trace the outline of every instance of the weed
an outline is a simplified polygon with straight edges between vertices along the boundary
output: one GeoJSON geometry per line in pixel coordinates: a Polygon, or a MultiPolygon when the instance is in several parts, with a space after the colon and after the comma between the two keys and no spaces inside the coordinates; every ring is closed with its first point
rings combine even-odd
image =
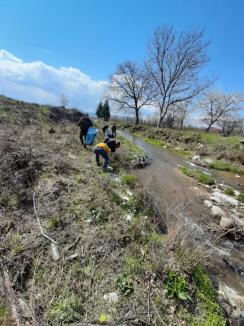
{"type": "Polygon", "coordinates": [[[123,175],[122,180],[123,183],[129,186],[134,187],[136,183],[136,177],[132,175],[128,174],[124,174],[126,175],[123,175]]]}
{"type": "Polygon", "coordinates": [[[228,195],[234,196],[235,194],[234,190],[232,190],[234,189],[230,187],[226,187],[224,191],[225,194],[228,195]]]}
{"type": "Polygon", "coordinates": [[[238,197],[237,199],[241,202],[244,203],[244,193],[241,193],[238,197]]]}
{"type": "Polygon", "coordinates": [[[48,223],[48,228],[51,229],[56,229],[58,227],[59,223],[57,219],[53,216],[49,218],[48,223]]]}
{"type": "Polygon", "coordinates": [[[82,304],[80,298],[72,294],[68,295],[68,293],[63,299],[62,294],[60,298],[60,299],[55,302],[49,310],[48,315],[51,320],[58,322],[66,321],[67,322],[72,321],[80,317],[83,312],[82,304]]]}
{"type": "Polygon", "coordinates": [[[133,283],[130,277],[125,273],[121,273],[118,277],[116,281],[116,285],[117,287],[121,292],[123,294],[126,296],[130,295],[134,290],[133,283]]]}
{"type": "Polygon", "coordinates": [[[17,233],[16,233],[11,236],[10,247],[11,245],[11,251],[14,255],[19,254],[22,250],[23,252],[23,247],[21,243],[21,235],[20,235],[17,233]]]}
{"type": "Polygon", "coordinates": [[[0,303],[0,322],[2,317],[3,318],[6,316],[7,310],[5,306],[4,305],[0,303]]]}
{"type": "Polygon", "coordinates": [[[190,299],[190,297],[187,292],[187,282],[183,276],[179,275],[176,272],[170,271],[169,270],[164,281],[165,289],[166,289],[166,293],[169,298],[177,298],[181,300],[185,300],[190,299]]]}
{"type": "Polygon", "coordinates": [[[216,301],[216,294],[211,282],[207,274],[199,264],[195,269],[192,274],[192,278],[195,284],[196,288],[196,295],[200,303],[201,314],[199,314],[198,318],[190,323],[191,326],[195,325],[208,326],[225,326],[225,321],[222,310],[220,306],[216,301]]]}
{"type": "Polygon", "coordinates": [[[204,184],[211,185],[215,184],[215,182],[214,178],[210,175],[199,170],[195,169],[190,169],[186,167],[181,167],[181,171],[188,176],[195,178],[198,182],[204,184]]]}
{"type": "Polygon", "coordinates": [[[235,173],[244,174],[244,169],[242,167],[238,167],[238,166],[232,164],[232,163],[220,160],[216,160],[212,162],[209,165],[210,168],[218,170],[231,172],[235,173]]]}

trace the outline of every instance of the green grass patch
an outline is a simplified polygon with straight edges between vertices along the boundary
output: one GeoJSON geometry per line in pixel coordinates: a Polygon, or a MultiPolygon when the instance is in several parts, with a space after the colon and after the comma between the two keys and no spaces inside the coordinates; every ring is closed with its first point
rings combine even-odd
{"type": "Polygon", "coordinates": [[[232,164],[232,163],[220,160],[216,160],[212,162],[209,165],[210,168],[222,171],[226,171],[235,173],[244,174],[244,168],[240,167],[237,166],[232,164]]]}
{"type": "Polygon", "coordinates": [[[181,171],[186,175],[192,177],[198,181],[200,183],[208,185],[214,185],[215,183],[215,181],[213,177],[212,176],[201,171],[196,169],[190,169],[186,167],[180,167],[181,171]]]}
{"type": "Polygon", "coordinates": [[[171,148],[170,151],[179,156],[186,158],[191,158],[193,156],[193,152],[189,150],[175,148],[171,148]]]}
{"type": "Polygon", "coordinates": [[[0,304],[0,322],[2,317],[3,318],[6,316],[7,312],[7,310],[5,306],[1,303],[0,304]]]}
{"type": "Polygon", "coordinates": [[[150,138],[146,138],[148,137],[144,138],[143,138],[146,142],[154,145],[161,146],[166,146],[166,145],[162,140],[158,140],[150,138]]]}
{"type": "Polygon", "coordinates": [[[234,196],[235,194],[234,189],[231,187],[226,187],[224,191],[225,194],[227,195],[234,196]]]}
{"type": "Polygon", "coordinates": [[[193,321],[188,324],[192,326],[198,325],[203,326],[223,326],[226,324],[222,309],[218,303],[216,293],[211,281],[206,273],[201,266],[197,266],[193,272],[192,277],[194,284],[195,282],[197,300],[199,301],[199,309],[201,313],[193,321]]]}
{"type": "Polygon", "coordinates": [[[136,178],[135,176],[128,174],[126,174],[122,176],[122,182],[127,185],[131,187],[135,187],[136,182],[136,178]]]}
{"type": "Polygon", "coordinates": [[[244,193],[241,193],[238,197],[237,199],[241,202],[244,203],[244,193]]]}

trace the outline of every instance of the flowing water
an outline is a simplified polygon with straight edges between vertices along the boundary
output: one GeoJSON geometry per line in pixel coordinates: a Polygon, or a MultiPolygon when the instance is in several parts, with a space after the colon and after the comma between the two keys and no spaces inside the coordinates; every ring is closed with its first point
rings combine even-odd
{"type": "MultiPolygon", "coordinates": [[[[146,182],[148,187],[155,198],[161,203],[165,203],[165,207],[182,207],[181,212],[190,220],[192,224],[196,225],[205,232],[209,225],[213,222],[213,218],[210,213],[210,209],[205,206],[203,202],[205,199],[209,199],[210,195],[207,188],[200,185],[194,180],[183,175],[179,169],[179,165],[192,166],[191,162],[159,146],[148,143],[140,138],[123,131],[119,131],[120,135],[133,143],[145,151],[148,156],[150,163],[147,168],[135,171],[138,177],[146,182]]],[[[222,288],[222,292],[229,292],[224,295],[230,301],[236,301],[231,305],[235,305],[237,300],[239,305],[237,313],[232,316],[238,317],[244,313],[244,243],[240,241],[222,239],[214,248],[214,253],[211,259],[212,265],[211,269],[217,281],[222,288]]],[[[229,185],[240,191],[244,191],[244,176],[237,177],[233,173],[211,170],[211,172],[218,183],[229,185]]],[[[196,167],[204,170],[209,172],[206,168],[196,167]]]]}

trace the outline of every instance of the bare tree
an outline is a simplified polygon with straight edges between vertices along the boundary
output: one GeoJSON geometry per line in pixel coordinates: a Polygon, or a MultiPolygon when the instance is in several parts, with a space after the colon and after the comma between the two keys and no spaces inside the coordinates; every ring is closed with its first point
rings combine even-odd
{"type": "Polygon", "coordinates": [[[146,62],[147,69],[153,81],[156,92],[153,102],[159,109],[159,115],[158,126],[159,128],[167,115],[169,110],[172,109],[174,104],[191,99],[199,94],[209,86],[210,82],[198,75],[209,59],[206,51],[209,44],[203,40],[203,30],[194,30],[187,32],[176,33],[172,27],[162,27],[155,30],[149,44],[149,51],[148,58],[146,62]]]}
{"type": "Polygon", "coordinates": [[[153,91],[151,86],[150,88],[150,80],[149,76],[144,69],[140,67],[135,63],[129,61],[119,65],[115,73],[111,78],[111,83],[108,90],[107,97],[118,104],[120,109],[126,109],[133,110],[135,114],[136,120],[136,124],[140,123],[139,122],[139,112],[142,107],[148,104],[151,98],[153,91]]]}
{"type": "Polygon", "coordinates": [[[201,120],[208,125],[207,126],[206,131],[209,131],[212,126],[216,123],[220,121],[220,120],[225,121],[236,112],[240,110],[240,103],[243,102],[243,96],[238,93],[225,93],[218,91],[211,90],[206,92],[205,93],[202,98],[198,103],[199,107],[203,112],[206,116],[201,120]]]}
{"type": "Polygon", "coordinates": [[[66,107],[68,103],[68,98],[63,94],[61,94],[60,97],[60,102],[61,106],[66,107]]]}
{"type": "Polygon", "coordinates": [[[230,136],[233,132],[241,127],[241,124],[242,122],[240,117],[236,115],[232,114],[227,114],[217,122],[218,126],[222,127],[221,128],[221,134],[225,136],[230,136]]]}

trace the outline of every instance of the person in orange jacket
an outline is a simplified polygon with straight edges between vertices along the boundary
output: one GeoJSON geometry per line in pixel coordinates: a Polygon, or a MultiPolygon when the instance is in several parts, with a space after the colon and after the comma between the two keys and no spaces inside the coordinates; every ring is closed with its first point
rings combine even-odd
{"type": "Polygon", "coordinates": [[[111,152],[111,149],[114,153],[115,149],[120,147],[120,142],[116,142],[115,147],[114,149],[114,146],[113,148],[114,144],[104,143],[100,143],[95,146],[95,150],[94,150],[96,157],[96,162],[98,166],[100,166],[100,162],[99,158],[101,155],[104,159],[103,169],[104,171],[108,171],[109,169],[108,164],[109,166],[109,152],[111,152]]]}

